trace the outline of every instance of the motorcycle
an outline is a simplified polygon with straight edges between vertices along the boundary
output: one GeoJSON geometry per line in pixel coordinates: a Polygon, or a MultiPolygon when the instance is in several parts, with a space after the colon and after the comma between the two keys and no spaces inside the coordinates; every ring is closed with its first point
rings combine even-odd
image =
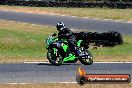
{"type": "Polygon", "coordinates": [[[46,49],[48,50],[47,53],[47,58],[51,64],[55,65],[56,66],[62,65],[64,63],[75,63],[79,60],[82,64],[87,65],[91,65],[93,62],[93,57],[91,53],[86,49],[85,49],[83,45],[84,45],[84,44],[83,40],[79,40],[77,41],[77,45],[79,48],[79,50],[83,56],[76,56],[75,52],[73,52],[70,48],[68,44],[67,39],[58,40],[58,36],[57,38],[55,33],[51,35],[46,39],[46,49]]]}

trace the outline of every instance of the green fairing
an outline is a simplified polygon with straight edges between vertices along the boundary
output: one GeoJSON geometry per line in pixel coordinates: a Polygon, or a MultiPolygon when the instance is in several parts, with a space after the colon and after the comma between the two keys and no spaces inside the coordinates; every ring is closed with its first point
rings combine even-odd
{"type": "Polygon", "coordinates": [[[67,51],[68,46],[64,44],[62,46],[65,52],[67,51]]]}
{"type": "Polygon", "coordinates": [[[81,42],[84,40],[79,40],[77,43],[78,48],[81,44],[81,42]]]}
{"type": "Polygon", "coordinates": [[[47,41],[48,45],[54,41],[57,41],[59,39],[57,38],[52,38],[47,41]]]}
{"type": "Polygon", "coordinates": [[[54,52],[55,55],[56,53],[56,48],[53,48],[54,52]]]}
{"type": "Polygon", "coordinates": [[[48,39],[46,47],[47,49],[48,47],[53,41],[57,41],[59,39],[57,38],[52,38],[48,39]]]}
{"type": "Polygon", "coordinates": [[[63,58],[65,59],[62,61],[66,62],[64,61],[74,60],[76,58],[75,55],[71,54],[68,55],[70,56],[63,58]]]}

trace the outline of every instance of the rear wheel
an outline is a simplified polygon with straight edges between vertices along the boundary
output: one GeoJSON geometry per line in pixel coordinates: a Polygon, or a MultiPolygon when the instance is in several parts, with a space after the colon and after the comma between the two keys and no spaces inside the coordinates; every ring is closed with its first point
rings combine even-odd
{"type": "Polygon", "coordinates": [[[86,58],[80,58],[79,60],[82,64],[87,65],[91,65],[93,62],[93,58],[92,54],[88,51],[86,51],[88,55],[87,56],[86,58]]]}
{"type": "Polygon", "coordinates": [[[56,65],[57,66],[62,65],[63,59],[61,53],[60,54],[57,48],[52,48],[48,50],[47,54],[47,58],[51,64],[56,65]]]}

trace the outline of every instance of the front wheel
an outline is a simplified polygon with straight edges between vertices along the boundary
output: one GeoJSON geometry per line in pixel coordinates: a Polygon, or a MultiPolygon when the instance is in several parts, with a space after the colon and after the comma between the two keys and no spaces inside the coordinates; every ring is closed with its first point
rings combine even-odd
{"type": "Polygon", "coordinates": [[[47,54],[47,58],[51,64],[55,65],[56,66],[62,65],[63,59],[61,53],[60,54],[57,48],[52,48],[48,50],[47,54]]]}
{"type": "Polygon", "coordinates": [[[92,54],[88,51],[86,51],[88,55],[87,56],[86,58],[79,58],[79,60],[82,64],[87,65],[91,65],[93,62],[93,58],[92,54]]]}

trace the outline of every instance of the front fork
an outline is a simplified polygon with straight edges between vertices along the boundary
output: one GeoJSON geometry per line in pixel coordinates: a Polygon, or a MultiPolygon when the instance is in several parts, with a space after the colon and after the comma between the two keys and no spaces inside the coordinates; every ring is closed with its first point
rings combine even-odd
{"type": "Polygon", "coordinates": [[[58,50],[55,48],[53,48],[54,52],[54,55],[58,56],[57,55],[58,50]]]}

